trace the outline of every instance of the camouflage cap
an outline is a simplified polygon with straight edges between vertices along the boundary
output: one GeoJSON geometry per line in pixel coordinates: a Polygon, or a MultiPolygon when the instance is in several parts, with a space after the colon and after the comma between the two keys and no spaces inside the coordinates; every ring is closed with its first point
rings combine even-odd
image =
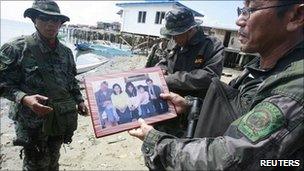
{"type": "Polygon", "coordinates": [[[37,16],[42,13],[43,14],[49,15],[56,16],[61,18],[62,22],[63,23],[67,21],[70,21],[69,17],[66,16],[60,13],[60,11],[59,7],[56,2],[55,2],[52,0],[35,0],[31,8],[26,9],[24,13],[24,17],[28,17],[32,19],[32,20],[36,18],[36,16],[37,16]]]}
{"type": "MultiPolygon", "coordinates": [[[[162,39],[170,39],[173,37],[171,35],[165,34],[160,34],[159,38],[162,39]]],[[[163,26],[160,31],[161,33],[164,28],[163,26]]]]}
{"type": "Polygon", "coordinates": [[[185,8],[177,8],[166,13],[165,18],[165,27],[162,27],[160,30],[160,34],[166,36],[170,35],[171,36],[178,35],[186,32],[192,28],[198,25],[199,24],[195,22],[193,14],[189,9],[185,8]]]}

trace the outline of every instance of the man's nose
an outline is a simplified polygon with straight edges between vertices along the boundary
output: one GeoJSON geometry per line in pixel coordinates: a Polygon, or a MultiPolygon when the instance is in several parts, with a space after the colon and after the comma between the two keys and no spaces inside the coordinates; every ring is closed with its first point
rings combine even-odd
{"type": "Polygon", "coordinates": [[[49,26],[56,27],[58,24],[59,23],[52,20],[50,20],[46,22],[46,25],[49,26]]]}
{"type": "Polygon", "coordinates": [[[243,18],[241,14],[240,17],[239,15],[236,21],[236,25],[242,27],[246,25],[246,19],[245,21],[244,16],[243,18]]]}

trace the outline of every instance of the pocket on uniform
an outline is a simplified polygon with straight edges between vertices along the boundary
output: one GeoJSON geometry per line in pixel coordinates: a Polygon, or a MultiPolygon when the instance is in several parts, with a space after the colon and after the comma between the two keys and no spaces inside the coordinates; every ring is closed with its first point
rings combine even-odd
{"type": "Polygon", "coordinates": [[[69,77],[68,68],[68,64],[64,61],[60,60],[59,62],[59,60],[57,61],[56,62],[53,67],[54,68],[54,72],[56,76],[55,78],[56,82],[60,85],[66,85],[68,81],[67,77],[68,78],[69,77]]]}
{"type": "Polygon", "coordinates": [[[32,65],[34,66],[26,66],[24,69],[24,79],[27,84],[36,87],[34,86],[39,86],[39,85],[41,81],[40,76],[39,78],[39,73],[38,68],[40,68],[36,65],[32,65]]]}
{"type": "Polygon", "coordinates": [[[68,69],[68,61],[62,58],[57,58],[59,59],[54,60],[54,64],[53,64],[55,69],[58,71],[65,73],[67,73],[68,69]]]}
{"type": "Polygon", "coordinates": [[[60,114],[75,113],[77,113],[76,104],[76,102],[72,99],[67,99],[69,100],[64,100],[56,102],[55,101],[52,105],[55,111],[60,114]]]}

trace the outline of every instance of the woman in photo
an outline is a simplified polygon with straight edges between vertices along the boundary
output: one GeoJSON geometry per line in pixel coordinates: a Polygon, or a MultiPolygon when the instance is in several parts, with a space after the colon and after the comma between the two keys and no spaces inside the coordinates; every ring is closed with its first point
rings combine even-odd
{"type": "Polygon", "coordinates": [[[149,93],[145,90],[144,86],[140,85],[138,87],[138,94],[140,101],[140,107],[142,112],[142,116],[140,117],[145,118],[150,117],[154,111],[153,105],[149,99],[149,93]]]}
{"type": "Polygon", "coordinates": [[[126,84],[126,88],[125,90],[128,95],[129,99],[129,108],[131,113],[132,119],[136,119],[136,121],[139,117],[139,112],[138,108],[140,104],[139,97],[138,97],[136,88],[132,82],[127,82],[126,84]]]}
{"type": "Polygon", "coordinates": [[[121,124],[125,123],[133,121],[132,120],[132,116],[131,118],[130,110],[128,106],[129,106],[129,98],[125,91],[124,93],[120,85],[116,83],[116,84],[113,85],[113,92],[112,97],[111,95],[113,105],[116,109],[116,111],[119,117],[119,122],[117,123],[121,124]]]}

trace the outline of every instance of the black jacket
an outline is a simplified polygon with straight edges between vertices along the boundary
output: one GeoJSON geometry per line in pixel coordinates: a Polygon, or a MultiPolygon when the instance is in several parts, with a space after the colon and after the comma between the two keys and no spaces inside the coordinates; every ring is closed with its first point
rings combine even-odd
{"type": "Polygon", "coordinates": [[[168,76],[166,77],[166,81],[170,90],[179,94],[183,96],[190,95],[195,96],[204,97],[213,77],[220,77],[222,71],[223,65],[223,56],[224,48],[222,44],[219,40],[214,37],[204,35],[203,31],[199,26],[198,31],[191,39],[189,44],[185,47],[175,46],[169,54],[167,59],[165,59],[159,63],[160,67],[168,72],[168,76]]]}

